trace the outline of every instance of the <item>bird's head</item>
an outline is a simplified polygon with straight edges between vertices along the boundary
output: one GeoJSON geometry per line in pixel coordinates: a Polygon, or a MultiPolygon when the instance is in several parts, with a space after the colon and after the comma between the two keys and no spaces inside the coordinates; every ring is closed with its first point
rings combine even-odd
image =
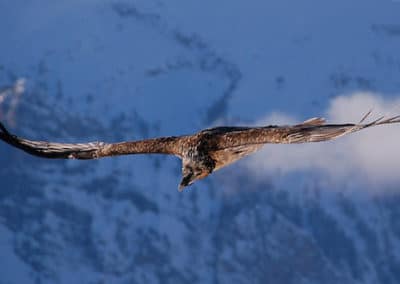
{"type": "Polygon", "coordinates": [[[184,164],[182,168],[182,179],[179,185],[179,191],[181,191],[186,187],[192,184],[197,180],[204,178],[210,174],[210,172],[207,168],[201,167],[197,166],[199,165],[184,164]]]}

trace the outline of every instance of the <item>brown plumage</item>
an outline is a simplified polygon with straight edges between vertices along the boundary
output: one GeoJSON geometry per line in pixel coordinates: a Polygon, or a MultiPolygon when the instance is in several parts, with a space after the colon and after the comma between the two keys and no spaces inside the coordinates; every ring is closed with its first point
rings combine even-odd
{"type": "Polygon", "coordinates": [[[146,154],[150,153],[161,154],[172,154],[182,159],[182,179],[179,186],[180,190],[196,181],[205,177],[217,170],[234,162],[243,157],[260,149],[266,143],[302,143],[326,141],[369,127],[378,125],[396,123],[400,123],[400,115],[387,119],[380,118],[370,123],[363,122],[370,113],[369,111],[358,124],[325,124],[325,120],[321,118],[312,118],[300,124],[289,126],[239,127],[218,127],[204,130],[192,135],[173,137],[165,137],[135,141],[115,143],[94,142],[86,143],[56,143],[23,139],[9,133],[5,127],[0,123],[0,139],[13,146],[33,155],[48,158],[73,159],[94,159],[112,156],[134,154],[146,154]]]}

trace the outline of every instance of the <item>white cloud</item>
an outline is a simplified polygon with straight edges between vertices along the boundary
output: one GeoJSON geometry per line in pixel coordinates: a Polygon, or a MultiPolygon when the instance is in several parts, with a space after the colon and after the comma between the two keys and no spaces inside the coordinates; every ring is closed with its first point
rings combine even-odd
{"type": "MultiPolygon", "coordinates": [[[[398,125],[385,125],[366,129],[332,141],[316,143],[284,145],[268,145],[247,160],[247,165],[250,171],[260,178],[267,176],[283,176],[296,172],[312,175],[316,173],[336,183],[344,183],[349,184],[354,183],[367,185],[370,189],[393,188],[397,184],[400,191],[400,124],[398,125]]],[[[385,99],[377,94],[369,93],[355,93],[351,95],[338,97],[332,100],[328,109],[325,113],[328,123],[357,123],[367,111],[372,109],[371,120],[383,115],[387,117],[400,114],[400,99],[385,99]]],[[[261,120],[256,124],[291,124],[300,121],[288,115],[275,113],[261,120]]]]}

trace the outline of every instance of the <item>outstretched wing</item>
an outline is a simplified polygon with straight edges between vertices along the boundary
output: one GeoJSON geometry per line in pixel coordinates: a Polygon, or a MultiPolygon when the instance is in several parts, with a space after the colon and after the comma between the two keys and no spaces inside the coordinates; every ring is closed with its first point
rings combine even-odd
{"type": "Polygon", "coordinates": [[[295,143],[299,143],[318,142],[330,140],[354,132],[370,127],[385,124],[400,123],[400,116],[397,116],[386,119],[382,117],[370,123],[364,123],[364,121],[370,113],[369,111],[358,124],[325,124],[324,120],[320,118],[314,118],[297,125],[289,126],[276,126],[256,127],[242,130],[226,132],[218,135],[217,150],[229,149],[241,146],[257,145],[269,143],[280,143],[284,144],[295,143]]]}
{"type": "Polygon", "coordinates": [[[180,143],[184,137],[166,137],[136,141],[132,141],[116,143],[93,142],[85,143],[60,143],[40,141],[34,141],[20,138],[9,133],[5,127],[0,122],[0,139],[13,146],[33,155],[46,158],[73,159],[93,159],[111,156],[135,154],[155,153],[158,154],[172,154],[180,157],[182,156],[180,143]]]}

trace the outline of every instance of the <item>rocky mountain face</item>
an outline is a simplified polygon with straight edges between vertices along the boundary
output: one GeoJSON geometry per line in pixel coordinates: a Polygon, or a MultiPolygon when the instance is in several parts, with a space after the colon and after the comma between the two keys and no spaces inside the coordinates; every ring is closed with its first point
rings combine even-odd
{"type": "MultiPolygon", "coordinates": [[[[378,92],[388,99],[399,95],[400,51],[400,2],[352,1],[288,3],[189,1],[179,3],[175,1],[16,1],[0,2],[0,32],[3,40],[0,49],[0,119],[19,135],[33,139],[69,142],[102,140],[106,142],[191,133],[210,126],[225,124],[252,124],[271,112],[284,111],[301,118],[319,115],[333,97],[361,90],[378,92]]],[[[153,155],[122,157],[90,161],[45,160],[32,157],[1,144],[0,149],[0,284],[23,283],[387,283],[400,283],[400,192],[396,183],[388,192],[382,184],[382,194],[373,194],[349,180],[344,183],[328,183],[317,173],[256,177],[240,162],[216,173],[180,194],[177,190],[182,165],[176,158],[153,155]]]]}

